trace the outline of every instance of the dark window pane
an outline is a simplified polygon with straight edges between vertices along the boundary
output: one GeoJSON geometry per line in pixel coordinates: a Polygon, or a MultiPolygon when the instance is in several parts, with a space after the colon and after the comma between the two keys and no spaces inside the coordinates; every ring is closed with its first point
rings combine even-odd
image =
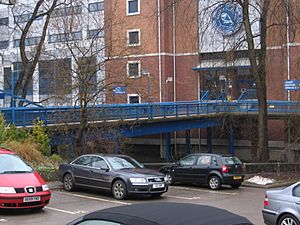
{"type": "Polygon", "coordinates": [[[138,11],[138,0],[131,0],[133,1],[128,1],[128,12],[129,14],[133,13],[137,13],[138,11]]]}
{"type": "Polygon", "coordinates": [[[7,17],[3,17],[5,18],[0,18],[0,26],[7,25],[9,24],[9,18],[7,17]]]}
{"type": "Polygon", "coordinates": [[[128,74],[130,77],[133,76],[138,76],[139,74],[139,63],[129,63],[128,68],[128,74]]]}
{"type": "Polygon", "coordinates": [[[134,32],[129,32],[129,44],[133,45],[134,44],[139,44],[139,32],[137,31],[132,31],[134,32]]]}
{"type": "Polygon", "coordinates": [[[9,41],[0,41],[0,49],[6,49],[9,45],[9,41]]]}
{"type": "Polygon", "coordinates": [[[91,157],[89,156],[83,156],[77,159],[77,160],[73,162],[73,164],[85,166],[91,166],[91,157]]]}
{"type": "Polygon", "coordinates": [[[103,1],[101,2],[90,3],[88,6],[88,8],[89,12],[93,12],[100,11],[104,10],[104,2],[103,1]]]}
{"type": "Polygon", "coordinates": [[[134,104],[135,103],[139,103],[139,96],[129,96],[129,103],[134,104]]]}

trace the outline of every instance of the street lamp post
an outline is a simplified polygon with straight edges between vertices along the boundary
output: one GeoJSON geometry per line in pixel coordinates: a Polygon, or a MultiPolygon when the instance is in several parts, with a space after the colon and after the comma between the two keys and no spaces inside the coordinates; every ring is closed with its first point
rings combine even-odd
{"type": "Polygon", "coordinates": [[[166,101],[169,102],[169,95],[168,90],[169,92],[168,87],[168,83],[173,81],[173,78],[171,77],[167,77],[166,82],[166,101]]]}
{"type": "Polygon", "coordinates": [[[150,100],[150,73],[147,69],[143,69],[141,73],[143,76],[147,76],[147,94],[148,92],[147,101],[149,104],[150,100]]]}

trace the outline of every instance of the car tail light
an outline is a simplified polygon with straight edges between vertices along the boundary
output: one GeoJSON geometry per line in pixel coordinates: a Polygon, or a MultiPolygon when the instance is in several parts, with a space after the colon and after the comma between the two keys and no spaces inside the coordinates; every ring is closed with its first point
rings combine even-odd
{"type": "Polygon", "coordinates": [[[269,203],[267,194],[265,194],[264,202],[264,206],[268,206],[268,202],[269,203]]]}
{"type": "Polygon", "coordinates": [[[222,166],[222,173],[228,173],[229,172],[229,168],[226,166],[222,166]]]}

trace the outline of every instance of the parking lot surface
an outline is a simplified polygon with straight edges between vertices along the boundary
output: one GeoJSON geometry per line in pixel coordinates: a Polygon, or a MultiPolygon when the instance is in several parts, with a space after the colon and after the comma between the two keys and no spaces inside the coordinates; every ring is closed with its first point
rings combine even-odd
{"type": "Polygon", "coordinates": [[[18,224],[27,225],[63,225],[87,213],[97,210],[116,206],[156,201],[175,202],[182,202],[207,205],[219,207],[248,218],[252,222],[257,225],[264,225],[261,213],[264,197],[265,189],[261,188],[242,187],[238,189],[233,189],[224,187],[222,190],[212,191],[206,187],[192,186],[176,186],[171,186],[168,192],[161,197],[157,198],[153,198],[146,196],[140,196],[127,199],[129,200],[117,201],[109,194],[86,190],[79,190],[75,192],[66,192],[62,190],[53,190],[50,204],[43,209],[38,211],[26,210],[0,210],[0,225],[14,225],[18,224]]]}

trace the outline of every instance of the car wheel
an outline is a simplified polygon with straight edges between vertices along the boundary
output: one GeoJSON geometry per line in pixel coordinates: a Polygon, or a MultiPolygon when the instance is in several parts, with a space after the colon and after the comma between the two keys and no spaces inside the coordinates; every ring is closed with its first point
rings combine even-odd
{"type": "Polygon", "coordinates": [[[214,175],[210,177],[208,183],[210,189],[215,190],[220,189],[221,185],[221,181],[219,177],[214,175]]]}
{"type": "Polygon", "coordinates": [[[166,182],[170,185],[174,184],[174,180],[172,175],[169,173],[167,173],[165,174],[166,178],[166,182]]]}
{"type": "Polygon", "coordinates": [[[299,223],[297,219],[292,215],[289,214],[282,216],[279,221],[278,225],[299,225],[299,223]]]}
{"type": "Polygon", "coordinates": [[[235,189],[235,188],[239,188],[241,185],[241,183],[237,183],[239,184],[234,184],[230,185],[231,187],[235,189]]]}
{"type": "Polygon", "coordinates": [[[127,195],[127,188],[125,184],[122,180],[118,180],[114,182],[112,188],[112,193],[114,198],[120,200],[126,199],[127,195]]]}
{"type": "Polygon", "coordinates": [[[69,191],[73,191],[75,187],[75,184],[72,176],[70,176],[72,175],[68,173],[64,175],[63,180],[63,186],[64,190],[69,191]]]}

